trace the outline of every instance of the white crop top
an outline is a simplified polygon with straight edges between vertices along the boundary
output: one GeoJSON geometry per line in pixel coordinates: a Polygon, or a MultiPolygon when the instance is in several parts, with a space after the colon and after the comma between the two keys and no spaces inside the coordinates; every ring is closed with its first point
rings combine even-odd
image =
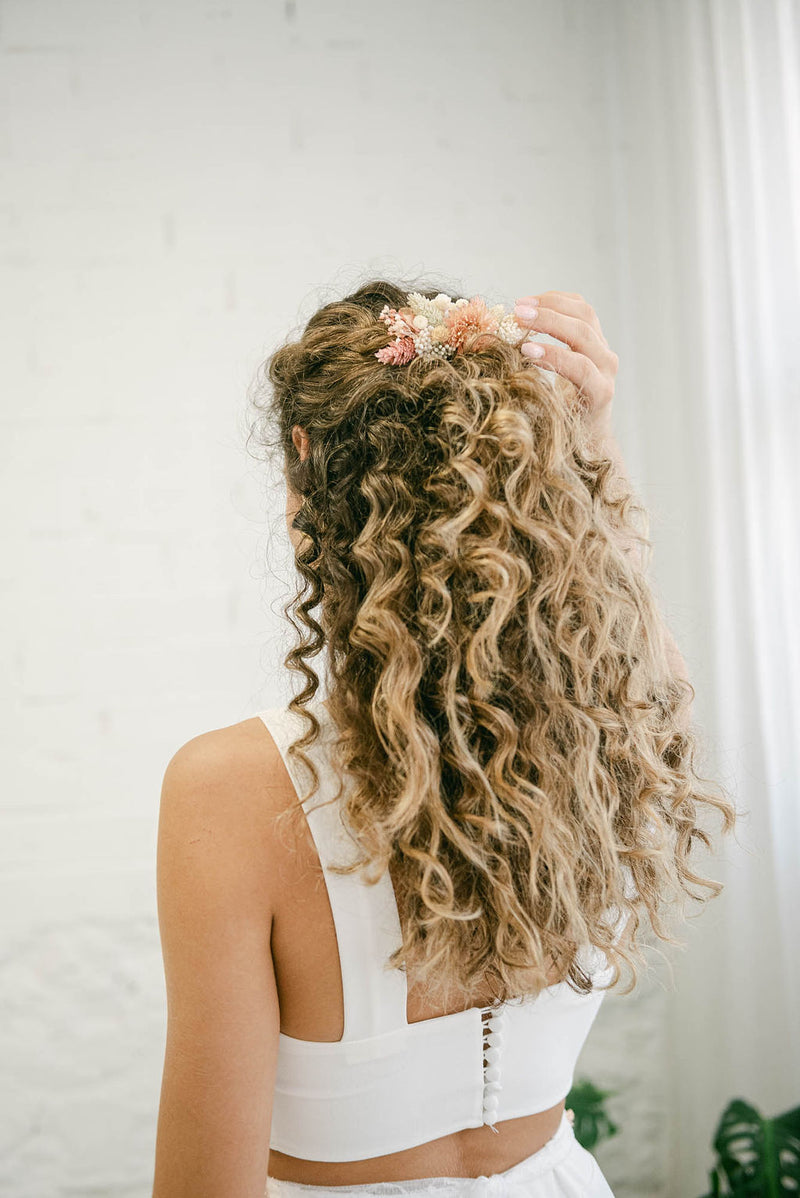
{"type": "MultiPolygon", "coordinates": [[[[280,1032],[269,1147],[300,1158],[329,1162],[360,1160],[400,1151],[462,1130],[547,1110],[565,1098],[572,1086],[575,1065],[614,970],[594,946],[581,959],[596,988],[587,995],[576,994],[565,981],[499,1006],[478,1007],[410,1024],[406,1020],[407,974],[382,964],[401,942],[400,920],[388,870],[374,887],[367,886],[356,872],[348,877],[329,873],[327,865],[354,860],[354,844],[340,816],[338,803],[314,809],[337,793],[338,778],[325,760],[325,744],[336,728],[321,699],[310,703],[322,726],[318,741],[305,751],[317,768],[320,781],[306,814],[324,874],[337,937],[344,1002],[344,1031],[338,1042],[303,1041],[280,1032]]],[[[289,709],[272,708],[258,713],[277,745],[299,797],[309,790],[312,778],[302,763],[289,758],[288,746],[307,730],[307,723],[289,709]]],[[[620,917],[615,929],[617,939],[624,924],[620,917]]]]}

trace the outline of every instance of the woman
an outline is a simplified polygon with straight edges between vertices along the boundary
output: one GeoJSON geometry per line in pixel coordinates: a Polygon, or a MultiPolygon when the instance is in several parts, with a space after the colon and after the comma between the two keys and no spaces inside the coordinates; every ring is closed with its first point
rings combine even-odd
{"type": "Polygon", "coordinates": [[[668,898],[706,900],[722,888],[690,867],[693,842],[712,843],[698,821],[712,807],[732,831],[735,810],[696,775],[689,703],[694,691],[646,580],[635,504],[613,433],[611,413],[617,362],[591,306],[579,295],[554,291],[521,300],[513,316],[483,303],[377,280],[326,306],[268,360],[259,432],[275,427],[287,483],[287,518],[302,586],[285,611],[300,637],[284,663],[304,676],[304,689],[289,705],[192,739],[176,753],[165,772],[159,825],[158,899],[168,998],[168,1029],[157,1138],[154,1198],[243,1198],[268,1194],[610,1195],[596,1160],[576,1140],[565,1104],[576,1060],[603,996],[627,964],[636,985],[640,925],[677,944],[662,917],[668,898]],[[311,661],[322,652],[329,677],[324,701],[311,661]],[[556,343],[535,343],[531,332],[549,333],[556,343]]]}

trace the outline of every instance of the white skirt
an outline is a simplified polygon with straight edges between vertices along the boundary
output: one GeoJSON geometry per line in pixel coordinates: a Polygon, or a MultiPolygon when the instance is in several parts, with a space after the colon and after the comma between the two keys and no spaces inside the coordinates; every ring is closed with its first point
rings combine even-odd
{"type": "Polygon", "coordinates": [[[565,1111],[557,1131],[542,1148],[504,1172],[476,1178],[454,1177],[433,1177],[401,1181],[338,1186],[323,1186],[269,1178],[265,1198],[293,1198],[301,1194],[323,1198],[347,1194],[370,1196],[404,1196],[408,1198],[504,1198],[615,1198],[594,1156],[579,1143],[574,1134],[572,1123],[565,1111]]]}

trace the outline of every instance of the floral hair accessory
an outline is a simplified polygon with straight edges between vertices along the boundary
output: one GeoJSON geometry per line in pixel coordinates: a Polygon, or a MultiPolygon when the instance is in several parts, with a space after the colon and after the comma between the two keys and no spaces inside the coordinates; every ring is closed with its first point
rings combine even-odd
{"type": "MultiPolygon", "coordinates": [[[[466,340],[476,334],[494,335],[513,345],[519,345],[531,331],[521,328],[510,313],[506,313],[502,303],[489,308],[478,295],[469,300],[462,298],[455,300],[442,292],[431,300],[416,292],[407,293],[407,306],[396,309],[385,304],[379,317],[395,337],[393,342],[377,351],[375,357],[385,364],[403,365],[418,357],[429,360],[450,358],[462,349],[466,340]]],[[[475,345],[481,348],[481,337],[475,345]]]]}

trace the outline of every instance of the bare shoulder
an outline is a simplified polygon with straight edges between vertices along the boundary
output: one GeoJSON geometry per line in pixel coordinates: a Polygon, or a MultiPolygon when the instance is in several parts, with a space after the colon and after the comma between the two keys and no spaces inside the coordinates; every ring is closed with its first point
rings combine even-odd
{"type": "Polygon", "coordinates": [[[267,1172],[272,1104],[280,1025],[280,1006],[271,943],[277,897],[280,893],[280,859],[272,829],[274,816],[286,800],[285,777],[278,769],[278,751],[261,720],[257,717],[192,737],[173,754],[164,773],[159,814],[157,860],[158,916],[166,985],[168,1021],[158,1127],[153,1198],[261,1193],[267,1172]]]}
{"type": "Polygon", "coordinates": [[[258,716],[200,734],[180,746],[170,759],[163,777],[159,816],[159,860],[178,855],[188,864],[202,854],[204,870],[218,870],[220,883],[228,876],[226,888],[229,895],[239,882],[253,900],[256,889],[261,900],[269,904],[280,869],[279,843],[275,830],[275,818],[292,800],[295,793],[276,744],[262,720],[258,716]]]}
{"type": "Polygon", "coordinates": [[[169,761],[165,775],[169,781],[192,782],[198,801],[204,798],[216,808],[223,799],[228,810],[254,804],[259,812],[274,803],[278,806],[287,795],[288,775],[282,765],[281,754],[270,732],[258,715],[227,726],[198,734],[180,747],[169,761]]]}
{"type": "Polygon", "coordinates": [[[231,799],[236,796],[246,803],[255,788],[262,794],[274,791],[276,780],[275,771],[265,770],[265,766],[278,766],[281,760],[279,750],[260,717],[255,716],[230,725],[198,734],[180,747],[173,755],[168,764],[165,776],[170,780],[190,780],[196,784],[201,784],[198,793],[229,790],[231,799]]]}

